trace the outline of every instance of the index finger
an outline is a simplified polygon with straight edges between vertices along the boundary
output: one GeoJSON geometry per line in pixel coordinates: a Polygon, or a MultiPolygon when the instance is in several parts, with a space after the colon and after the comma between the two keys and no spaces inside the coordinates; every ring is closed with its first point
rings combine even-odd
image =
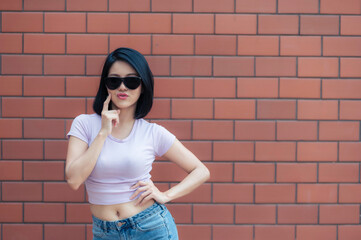
{"type": "Polygon", "coordinates": [[[109,107],[109,104],[111,97],[110,93],[104,102],[103,109],[103,111],[108,111],[109,107]]]}

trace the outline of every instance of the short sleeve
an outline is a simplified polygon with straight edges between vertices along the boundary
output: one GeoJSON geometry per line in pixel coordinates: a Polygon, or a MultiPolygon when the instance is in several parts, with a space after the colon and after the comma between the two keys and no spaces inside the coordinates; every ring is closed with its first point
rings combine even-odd
{"type": "Polygon", "coordinates": [[[165,154],[170,148],[174,142],[176,138],[175,136],[166,129],[163,127],[159,125],[154,123],[153,133],[154,141],[155,154],[158,156],[161,156],[165,154]]]}
{"type": "Polygon", "coordinates": [[[78,116],[73,120],[70,131],[68,132],[67,137],[74,136],[82,140],[88,144],[89,144],[90,138],[89,130],[89,127],[86,120],[87,120],[86,115],[84,114],[78,116]]]}

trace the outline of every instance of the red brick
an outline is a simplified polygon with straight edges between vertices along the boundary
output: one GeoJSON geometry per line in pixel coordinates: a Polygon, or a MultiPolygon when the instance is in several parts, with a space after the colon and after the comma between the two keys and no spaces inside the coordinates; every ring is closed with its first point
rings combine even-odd
{"type": "Polygon", "coordinates": [[[360,135],[359,130],[360,126],[359,122],[351,122],[331,121],[321,121],[319,124],[319,139],[322,140],[359,140],[360,135]]]}
{"type": "Polygon", "coordinates": [[[68,142],[65,140],[45,140],[45,144],[44,146],[45,150],[45,154],[44,158],[47,160],[62,160],[66,159],[67,148],[68,142]]]}
{"type": "Polygon", "coordinates": [[[204,99],[176,99],[172,100],[172,118],[180,118],[185,119],[183,118],[189,119],[187,118],[198,119],[211,119],[213,116],[213,102],[212,100],[204,99]]]}
{"type": "Polygon", "coordinates": [[[193,124],[193,137],[194,139],[203,140],[229,140],[233,139],[233,133],[234,129],[233,122],[231,121],[194,121],[193,124]],[[214,129],[210,132],[209,129],[214,129]]]}
{"type": "Polygon", "coordinates": [[[65,0],[24,0],[24,10],[29,11],[27,10],[36,11],[43,11],[41,10],[50,11],[64,11],[65,9],[65,0]]]}
{"type": "Polygon", "coordinates": [[[300,78],[281,78],[280,81],[280,97],[283,98],[320,98],[320,93],[321,83],[320,79],[300,78]]]}
{"type": "Polygon", "coordinates": [[[92,33],[128,33],[128,14],[124,13],[88,13],[87,18],[87,32],[92,33]]]}
{"type": "Polygon", "coordinates": [[[195,46],[195,53],[198,55],[236,55],[236,37],[234,36],[228,36],[208,35],[198,35],[197,37],[196,35],[195,46]]]}
{"type": "Polygon", "coordinates": [[[319,165],[319,170],[318,181],[321,182],[335,182],[339,183],[344,182],[358,182],[359,180],[359,164],[357,163],[351,163],[353,164],[347,163],[322,163],[320,164],[319,165]]]}
{"type": "Polygon", "coordinates": [[[157,162],[153,164],[153,168],[151,173],[152,177],[152,180],[156,182],[161,182],[178,181],[182,180],[186,175],[186,174],[183,170],[173,163],[167,162],[157,162]]]}
{"type": "MultiPolygon", "coordinates": [[[[151,52],[151,36],[147,35],[132,35],[126,34],[128,35],[110,35],[110,41],[109,46],[110,44],[110,49],[115,49],[119,47],[119,46],[131,48],[136,50],[143,54],[150,54],[151,52]]],[[[103,57],[101,63],[103,63],[104,59],[103,57]]]]}
{"type": "Polygon", "coordinates": [[[204,97],[209,98],[234,98],[235,96],[235,88],[236,84],[234,78],[196,78],[195,81],[195,97],[200,98],[204,97]]]}
{"type": "MultiPolygon", "coordinates": [[[[212,188],[211,184],[203,184],[189,194],[186,195],[182,197],[176,199],[171,202],[176,203],[210,203],[211,201],[212,188]]],[[[172,187],[176,184],[172,184],[171,187],[172,187]]],[[[168,188],[164,189],[167,190],[168,188]]]]}
{"type": "Polygon", "coordinates": [[[194,34],[209,34],[214,33],[214,15],[212,14],[173,14],[173,33],[194,34]]]}
{"type": "Polygon", "coordinates": [[[191,121],[187,120],[173,120],[171,121],[160,120],[156,121],[153,121],[161,125],[167,129],[175,135],[176,135],[178,139],[183,140],[187,140],[191,139],[191,121]]]}
{"type": "Polygon", "coordinates": [[[239,76],[254,76],[254,58],[252,57],[214,57],[213,67],[214,69],[214,76],[232,76],[230,77],[239,76]]]}
{"type": "Polygon", "coordinates": [[[99,81],[100,81],[99,77],[67,77],[66,80],[66,95],[69,96],[89,96],[91,97],[96,95],[99,85],[99,81]]]}
{"type": "Polygon", "coordinates": [[[170,57],[168,56],[147,56],[146,59],[151,69],[153,74],[156,76],[169,76],[170,72],[170,57]]]}
{"type": "MultiPolygon", "coordinates": [[[[95,75],[100,76],[101,74],[104,63],[106,56],[95,56],[89,55],[87,56],[86,57],[86,75],[95,75]]],[[[112,40],[112,36],[113,36],[112,34],[111,38],[112,40]]],[[[111,39],[110,41],[112,41],[111,39]]]]}
{"type": "Polygon", "coordinates": [[[40,76],[25,76],[24,79],[24,96],[64,96],[65,94],[65,84],[64,77],[56,77],[46,76],[48,77],[40,76]]]}
{"type": "Polygon", "coordinates": [[[171,105],[171,101],[168,99],[154,99],[152,108],[150,112],[148,113],[147,118],[170,118],[171,116],[171,111],[170,113],[171,105]]]}
{"type": "Polygon", "coordinates": [[[19,159],[23,160],[28,159],[43,159],[43,142],[40,140],[3,140],[2,144],[3,155],[1,156],[5,159],[19,159]],[[21,151],[18,150],[21,149],[21,151]]]}
{"type": "Polygon", "coordinates": [[[85,226],[83,225],[73,224],[75,225],[67,224],[58,224],[54,225],[50,224],[45,224],[44,227],[44,240],[60,240],[64,239],[75,240],[75,239],[80,240],[84,240],[85,238],[86,231],[85,230],[85,226]]]}
{"type": "Polygon", "coordinates": [[[316,182],[317,180],[317,165],[312,163],[308,164],[309,163],[303,164],[305,163],[278,163],[277,166],[277,182],[316,182]]]}
{"type": "Polygon", "coordinates": [[[259,15],[258,18],[258,33],[261,34],[298,34],[299,32],[298,24],[299,19],[298,16],[292,15],[259,15]]]}
{"type": "Polygon", "coordinates": [[[215,225],[212,227],[213,233],[213,239],[216,240],[233,240],[235,236],[242,236],[242,240],[253,240],[253,227],[251,226],[230,225],[229,225],[215,225]]]}
{"type": "Polygon", "coordinates": [[[91,223],[92,221],[92,216],[90,210],[89,204],[70,204],[70,203],[66,205],[66,222],[69,223],[91,223]]]}
{"type": "Polygon", "coordinates": [[[247,13],[275,13],[276,11],[276,0],[236,0],[236,12],[247,13]]]}
{"type": "Polygon", "coordinates": [[[21,119],[0,119],[0,138],[22,138],[23,133],[22,124],[23,123],[21,119]]]}
{"type": "Polygon", "coordinates": [[[281,240],[279,239],[286,240],[293,240],[295,235],[295,228],[292,226],[256,226],[255,229],[255,240],[281,240]]]}
{"type": "Polygon", "coordinates": [[[325,14],[360,14],[361,12],[361,2],[357,0],[345,0],[341,2],[337,0],[330,0],[326,1],[321,1],[320,8],[320,13],[325,14]]]}
{"type": "Polygon", "coordinates": [[[182,142],[184,145],[186,147],[192,152],[202,161],[208,161],[212,159],[212,142],[208,141],[189,141],[185,142],[182,142]]]}
{"type": "Polygon", "coordinates": [[[234,206],[232,205],[216,204],[218,205],[194,205],[193,208],[193,222],[196,223],[233,223],[234,215],[234,206]]]}
{"type": "Polygon", "coordinates": [[[45,56],[44,57],[44,74],[47,75],[83,75],[85,72],[85,58],[82,56],[65,55],[61,56],[53,55],[47,55],[45,56]]]}
{"type": "Polygon", "coordinates": [[[206,164],[206,165],[211,173],[210,175],[211,175],[210,179],[207,181],[212,182],[230,182],[232,181],[233,167],[232,163],[221,163],[217,162],[215,163],[210,163],[206,164]]]}
{"type": "Polygon", "coordinates": [[[278,206],[278,223],[281,224],[316,224],[318,220],[318,206],[316,205],[282,205],[278,206]]]}
{"type": "Polygon", "coordinates": [[[43,119],[25,119],[24,122],[24,138],[65,138],[64,134],[65,124],[63,120],[51,119],[47,120],[43,119]]]}
{"type": "Polygon", "coordinates": [[[42,117],[43,115],[43,100],[40,98],[5,98],[5,96],[2,100],[2,117],[42,117]]]}
{"type": "Polygon", "coordinates": [[[50,222],[64,222],[65,218],[65,209],[64,204],[60,203],[25,203],[24,206],[24,222],[45,222],[49,223],[50,222]]]}
{"type": "Polygon", "coordinates": [[[360,206],[358,205],[320,205],[320,214],[319,223],[322,224],[359,224],[360,206]]]}
{"type": "Polygon", "coordinates": [[[321,37],[312,37],[306,36],[308,37],[300,36],[301,37],[295,36],[285,36],[280,38],[281,46],[280,51],[280,55],[287,56],[320,56],[321,54],[321,37]]]}
{"type": "MultiPolygon", "coordinates": [[[[22,203],[0,203],[0,212],[3,214],[0,214],[0,222],[22,222],[23,220],[23,207],[22,203]]],[[[5,232],[4,228],[6,227],[3,227],[4,234],[5,236],[5,232]]]]}
{"type": "Polygon", "coordinates": [[[298,60],[298,76],[303,77],[336,77],[338,76],[339,62],[337,58],[321,58],[313,57],[315,58],[300,57],[298,60]]]}
{"type": "Polygon", "coordinates": [[[28,239],[30,238],[34,240],[42,240],[43,238],[43,226],[40,224],[4,224],[3,227],[3,239],[5,240],[18,239],[28,239]]]}
{"type": "Polygon", "coordinates": [[[134,12],[140,11],[141,12],[150,10],[150,0],[136,0],[138,1],[130,0],[124,0],[120,2],[121,1],[115,0],[110,0],[109,3],[109,11],[134,12]]]}
{"type": "Polygon", "coordinates": [[[44,23],[44,31],[47,32],[57,32],[76,33],[85,32],[86,30],[86,14],[84,13],[71,13],[67,12],[65,13],[57,13],[45,12],[44,23]]]}
{"type": "Polygon", "coordinates": [[[293,100],[259,100],[257,104],[257,119],[295,119],[296,111],[296,102],[293,100]]]}
{"type": "Polygon", "coordinates": [[[343,16],[345,15],[341,16],[341,35],[361,35],[361,28],[359,27],[361,24],[361,16],[343,16]]]}
{"type": "Polygon", "coordinates": [[[349,226],[342,225],[338,227],[338,239],[341,240],[357,240],[361,238],[361,226],[357,225],[351,226],[353,225],[349,226]]]}
{"type": "Polygon", "coordinates": [[[42,201],[42,183],[38,182],[4,182],[2,185],[2,200],[5,201],[42,201]]]}
{"type": "Polygon", "coordinates": [[[154,35],[153,38],[153,44],[152,48],[153,50],[153,54],[166,55],[181,55],[186,54],[190,55],[193,54],[194,50],[194,37],[190,35],[154,35]]]}
{"type": "Polygon", "coordinates": [[[249,184],[237,184],[231,183],[233,184],[214,184],[213,187],[213,202],[216,203],[253,203],[254,199],[253,198],[254,192],[253,188],[254,189],[253,185],[249,184]]]}
{"type": "Polygon", "coordinates": [[[274,56],[278,56],[279,54],[279,37],[275,36],[238,36],[238,49],[237,54],[240,55],[251,55],[249,56],[257,55],[266,56],[264,55],[274,56]]]}
{"type": "Polygon", "coordinates": [[[1,162],[0,160],[0,180],[21,180],[22,178],[22,162],[20,161],[6,161],[2,160],[1,162]]]}
{"type": "Polygon", "coordinates": [[[70,11],[107,11],[107,0],[67,0],[67,10],[70,11]]]}
{"type": "Polygon", "coordinates": [[[342,161],[361,161],[361,143],[359,142],[340,142],[339,145],[339,160],[342,161]]]}
{"type": "Polygon", "coordinates": [[[219,99],[215,100],[215,119],[255,119],[255,101],[253,100],[240,100],[222,99],[219,99]]]}
{"type": "Polygon", "coordinates": [[[234,168],[234,181],[237,182],[246,182],[250,183],[259,182],[274,182],[275,180],[275,165],[271,163],[236,163],[234,168]]]}
{"type": "Polygon", "coordinates": [[[256,76],[296,76],[296,58],[292,57],[257,57],[256,60],[256,76]]]}
{"type": "Polygon", "coordinates": [[[22,35],[20,34],[10,34],[2,33],[4,34],[0,35],[0,52],[3,53],[21,53],[22,51],[22,35]]]}
{"type": "Polygon", "coordinates": [[[322,93],[323,98],[340,98],[357,99],[361,98],[361,82],[360,80],[352,79],[326,79],[328,80],[323,80],[322,93]]]}
{"type": "Polygon", "coordinates": [[[316,15],[301,15],[300,18],[300,34],[303,35],[338,35],[339,33],[339,18],[338,16],[316,15]]]}
{"type": "Polygon", "coordinates": [[[286,0],[280,0],[278,3],[278,12],[281,13],[318,13],[319,6],[318,1],[319,0],[305,0],[307,1],[301,0],[290,0],[292,1],[286,0]]]}
{"type": "Polygon", "coordinates": [[[185,223],[186,223],[190,224],[192,220],[192,206],[188,204],[170,204],[172,205],[167,205],[167,207],[175,220],[176,224],[185,223]]]}
{"type": "Polygon", "coordinates": [[[193,4],[194,8],[194,12],[212,12],[210,13],[219,12],[234,12],[234,1],[232,0],[225,0],[221,2],[216,0],[194,0],[193,4]]]}
{"type": "Polygon", "coordinates": [[[2,55],[1,64],[2,74],[42,74],[42,69],[43,69],[42,65],[43,63],[42,56],[28,55],[2,55]]]}
{"type": "Polygon", "coordinates": [[[294,203],[296,198],[296,194],[295,185],[293,184],[256,184],[255,187],[255,203],[294,203]]]}
{"type": "Polygon", "coordinates": [[[323,40],[323,55],[326,56],[361,56],[361,37],[324,37],[323,40]]]}
{"type": "Polygon", "coordinates": [[[151,1],[152,7],[152,11],[159,12],[191,12],[192,10],[192,1],[190,0],[179,1],[175,0],[153,0],[151,1]]]}
{"type": "Polygon", "coordinates": [[[188,98],[193,96],[193,79],[189,78],[155,78],[154,81],[154,96],[157,97],[173,97],[171,98],[183,97],[188,98]],[[183,89],[180,92],[179,89],[183,89]]]}
{"type": "Polygon", "coordinates": [[[257,32],[257,19],[256,15],[251,15],[229,14],[217,14],[215,20],[215,33],[218,34],[256,34],[257,32]]]}
{"type": "Polygon", "coordinates": [[[190,57],[186,56],[173,56],[171,59],[171,72],[172,76],[208,76],[212,75],[212,59],[211,57],[201,56],[194,56],[190,57]]]}
{"type": "Polygon", "coordinates": [[[340,184],[339,187],[339,202],[342,203],[361,203],[361,186],[358,184],[340,184]]]}
{"type": "Polygon", "coordinates": [[[298,103],[298,111],[297,113],[298,119],[317,120],[334,120],[338,119],[338,103],[339,102],[330,100],[331,101],[325,100],[299,100],[298,103]]]}
{"type": "Polygon", "coordinates": [[[295,142],[256,142],[256,144],[255,157],[256,161],[295,161],[295,156],[296,146],[295,142]]]}
{"type": "Polygon", "coordinates": [[[24,180],[64,180],[64,162],[43,162],[27,161],[29,162],[24,162],[24,180]]]}
{"type": "Polygon", "coordinates": [[[336,203],[337,201],[337,185],[335,184],[298,184],[297,193],[297,203],[336,203]]]}
{"type": "Polygon", "coordinates": [[[93,109],[94,98],[87,98],[86,101],[86,114],[91,114],[95,113],[93,109]]]}
{"type": "Polygon", "coordinates": [[[9,96],[16,95],[14,96],[22,95],[22,77],[18,76],[0,76],[0,95],[5,96],[9,96]]]}
{"type": "Polygon", "coordinates": [[[172,25],[171,18],[171,14],[158,14],[151,13],[153,14],[146,13],[148,14],[142,13],[135,13],[131,14],[130,15],[130,33],[171,33],[172,25]]]}
{"type": "Polygon", "coordinates": [[[235,124],[235,139],[238,140],[275,140],[275,122],[267,121],[236,121],[235,124]]]}
{"type": "Polygon", "coordinates": [[[281,121],[277,122],[277,140],[317,140],[317,122],[313,121],[281,121]]]}
{"type": "Polygon", "coordinates": [[[214,142],[213,145],[213,160],[216,161],[252,161],[254,158],[254,143],[250,142],[214,142]]]}
{"type": "Polygon", "coordinates": [[[278,96],[278,79],[276,78],[238,78],[237,81],[237,97],[240,98],[277,98],[278,96]]]}
{"type": "Polygon", "coordinates": [[[22,0],[3,0],[2,2],[1,0],[0,6],[0,10],[22,10],[22,0]]]}
{"type": "Polygon", "coordinates": [[[361,59],[359,58],[341,58],[340,75],[342,77],[361,77],[361,68],[359,67],[361,64],[361,59]]]}
{"type": "Polygon", "coordinates": [[[212,229],[211,226],[207,225],[195,225],[191,224],[193,225],[181,225],[177,227],[179,235],[179,239],[192,239],[203,240],[207,240],[211,238],[211,233],[212,229]]]}
{"type": "Polygon", "coordinates": [[[297,145],[297,160],[300,161],[337,161],[337,143],[333,142],[298,142],[297,145]]]}
{"type": "Polygon", "coordinates": [[[3,12],[2,15],[2,32],[42,32],[43,30],[43,13],[25,12],[3,12]]]}
{"type": "Polygon", "coordinates": [[[97,34],[88,35],[84,34],[84,35],[73,34],[71,35],[67,35],[67,53],[70,54],[104,54],[108,53],[108,36],[104,35],[95,35],[97,34]]]}
{"type": "Polygon", "coordinates": [[[85,112],[85,99],[71,98],[46,98],[45,101],[44,105],[45,117],[52,117],[69,118],[73,118],[85,112]],[[69,106],[73,106],[70,109],[69,106]]]}
{"type": "Polygon", "coordinates": [[[238,224],[275,224],[276,222],[276,207],[273,205],[266,205],[259,204],[255,205],[236,205],[236,208],[235,212],[236,216],[235,221],[238,224]]]}
{"type": "Polygon", "coordinates": [[[296,227],[296,231],[297,239],[302,240],[336,240],[337,233],[336,232],[336,226],[323,226],[317,225],[319,226],[301,226],[301,225],[296,227]]]}

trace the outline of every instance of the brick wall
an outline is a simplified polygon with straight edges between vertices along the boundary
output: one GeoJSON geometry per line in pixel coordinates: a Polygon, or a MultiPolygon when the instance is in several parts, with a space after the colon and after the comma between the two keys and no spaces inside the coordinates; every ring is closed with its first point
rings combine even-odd
{"type": "MultiPolygon", "coordinates": [[[[64,161],[67,147],[66,134],[74,117],[82,113],[92,113],[92,101],[97,89],[102,64],[106,55],[117,47],[124,46],[137,49],[145,55],[155,75],[155,105],[148,119],[167,127],[208,166],[211,172],[211,179],[193,193],[168,205],[178,224],[181,239],[214,240],[240,239],[247,240],[361,240],[360,213],[361,196],[360,173],[361,149],[360,136],[361,100],[361,0],[65,0],[0,0],[1,29],[0,40],[0,152],[0,240],[21,239],[39,240],[62,239],[91,240],[91,218],[84,187],[75,192],[70,189],[64,180],[64,161]]],[[[167,189],[186,175],[177,167],[162,158],[154,164],[153,177],[160,189],[167,189]]]]}

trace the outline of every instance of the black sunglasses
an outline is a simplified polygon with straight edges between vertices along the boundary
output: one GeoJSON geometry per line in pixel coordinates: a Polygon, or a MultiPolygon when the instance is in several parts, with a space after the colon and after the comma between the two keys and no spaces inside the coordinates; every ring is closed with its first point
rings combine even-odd
{"type": "Polygon", "coordinates": [[[141,83],[141,78],[137,76],[133,76],[121,77],[117,77],[111,76],[113,77],[106,77],[105,80],[105,84],[108,89],[113,90],[118,89],[122,82],[123,82],[125,86],[129,89],[133,90],[137,88],[138,88],[141,83]]]}

